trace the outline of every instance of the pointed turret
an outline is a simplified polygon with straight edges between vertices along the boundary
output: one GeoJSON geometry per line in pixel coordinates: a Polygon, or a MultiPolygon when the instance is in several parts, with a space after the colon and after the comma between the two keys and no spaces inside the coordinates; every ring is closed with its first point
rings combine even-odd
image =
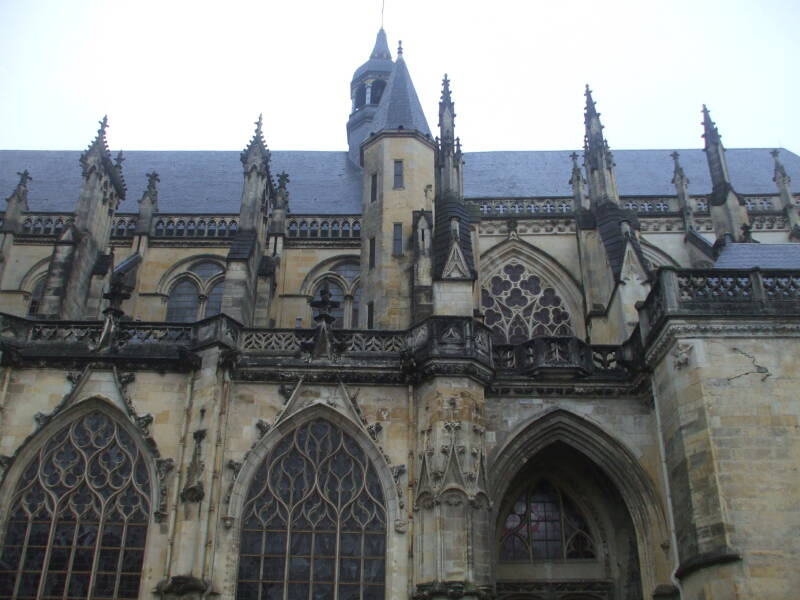
{"type": "Polygon", "coordinates": [[[350,160],[359,165],[359,147],[372,129],[371,123],[384,92],[389,78],[394,68],[394,63],[389,48],[385,31],[381,28],[377,35],[374,47],[368,60],[355,71],[350,85],[352,106],[347,126],[349,152],[350,160]]]}
{"type": "Polygon", "coordinates": [[[430,130],[401,51],[399,49],[399,55],[373,120],[371,132],[376,134],[385,130],[399,130],[416,131],[426,136],[430,137],[430,130]]]}
{"type": "Polygon", "coordinates": [[[713,188],[713,193],[712,203],[723,204],[726,196],[731,187],[725,154],[725,150],[722,144],[720,135],[717,127],[711,119],[709,111],[704,103],[702,107],[704,132],[703,137],[705,141],[704,147],[713,188]]]}
{"type": "Polygon", "coordinates": [[[703,118],[702,124],[704,129],[703,137],[705,141],[704,148],[712,184],[712,190],[710,200],[710,212],[718,244],[723,244],[727,241],[749,241],[749,217],[746,210],[744,200],[734,191],[729,175],[724,149],[717,126],[711,119],[709,110],[704,103],[702,108],[703,118]]]}
{"type": "Polygon", "coordinates": [[[263,137],[262,126],[262,116],[258,115],[254,135],[240,156],[244,171],[244,177],[238,230],[233,239],[227,257],[227,268],[225,274],[222,312],[248,326],[252,326],[258,297],[258,271],[266,240],[265,218],[268,200],[273,194],[270,170],[270,154],[263,137]]]}
{"type": "Polygon", "coordinates": [[[473,254],[471,220],[469,212],[463,198],[462,155],[459,141],[455,136],[455,114],[449,80],[445,74],[442,86],[442,92],[439,108],[439,122],[440,136],[437,140],[435,159],[436,169],[436,187],[433,240],[433,311],[435,315],[462,316],[471,317],[474,311],[473,286],[476,277],[475,260],[473,254]]]}
{"type": "Polygon", "coordinates": [[[774,174],[773,179],[779,191],[782,206],[789,220],[790,228],[790,239],[795,240],[800,240],[800,213],[792,195],[790,186],[791,179],[786,170],[779,157],[780,151],[774,148],[770,153],[774,160],[774,174]]]}
{"type": "Polygon", "coordinates": [[[108,127],[108,118],[106,114],[100,122],[100,126],[95,137],[87,149],[81,156],[79,160],[82,168],[84,179],[88,178],[94,170],[101,169],[110,179],[117,196],[114,208],[115,210],[119,202],[125,199],[126,187],[122,173],[122,151],[118,154],[116,162],[112,161],[111,155],[107,142],[106,131],[108,127]]]}
{"type": "Polygon", "coordinates": [[[243,165],[245,179],[241,205],[239,230],[254,230],[258,228],[263,214],[269,178],[270,153],[263,138],[262,124],[263,124],[261,113],[255,123],[256,127],[254,134],[246,148],[241,152],[240,159],[243,165]]]}
{"type": "Polygon", "coordinates": [[[585,91],[586,102],[585,114],[584,163],[586,171],[586,179],[589,184],[589,194],[592,207],[609,202],[619,204],[615,175],[613,170],[614,162],[608,144],[603,135],[603,129],[590,88],[587,83],[585,91]]]}

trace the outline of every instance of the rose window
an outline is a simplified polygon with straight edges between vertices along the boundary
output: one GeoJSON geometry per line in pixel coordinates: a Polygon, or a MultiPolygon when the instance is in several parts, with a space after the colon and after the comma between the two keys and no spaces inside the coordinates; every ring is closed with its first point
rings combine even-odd
{"type": "Polygon", "coordinates": [[[562,299],[552,287],[548,286],[539,277],[528,272],[525,266],[519,263],[513,262],[504,266],[501,271],[486,282],[481,291],[481,305],[485,314],[485,324],[491,328],[495,342],[502,344],[508,343],[513,344],[521,343],[538,336],[564,336],[573,335],[571,319],[562,299]]]}

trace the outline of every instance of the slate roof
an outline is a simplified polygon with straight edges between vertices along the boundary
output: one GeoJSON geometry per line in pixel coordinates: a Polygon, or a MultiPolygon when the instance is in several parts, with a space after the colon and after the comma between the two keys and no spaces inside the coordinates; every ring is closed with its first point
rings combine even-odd
{"type": "MultiPolygon", "coordinates": [[[[756,267],[764,269],[800,269],[800,244],[765,244],[743,243],[729,243],[723,249],[715,264],[715,268],[730,269],[750,269],[756,267]]],[[[758,239],[757,231],[753,236],[758,239]]]]}
{"type": "MultiPolygon", "coordinates": [[[[124,174],[128,189],[126,200],[120,205],[119,212],[138,213],[138,202],[147,186],[146,173],[155,170],[161,176],[158,187],[160,211],[164,213],[239,213],[244,178],[238,151],[131,151],[125,153],[124,174]]],[[[361,212],[361,170],[349,161],[346,152],[298,151],[272,152],[271,170],[274,176],[283,170],[290,174],[290,210],[295,213],[356,214],[361,212]]],[[[29,185],[28,204],[32,211],[72,212],[77,204],[81,183],[81,170],[78,162],[81,151],[20,151],[0,150],[0,197],[7,198],[15,188],[19,178],[15,173],[27,168],[34,179],[29,185]]]]}
{"type": "Polygon", "coordinates": [[[430,130],[406,65],[401,54],[397,60],[372,122],[371,128],[373,132],[401,129],[416,130],[425,135],[430,135],[430,130]]]}
{"type": "Polygon", "coordinates": [[[376,37],[375,45],[367,62],[363,64],[353,73],[353,82],[368,72],[391,72],[394,65],[385,32],[381,27],[376,37]]]}
{"type": "MultiPolygon", "coordinates": [[[[147,184],[146,173],[154,169],[160,174],[159,207],[163,213],[238,213],[243,183],[242,168],[237,151],[127,151],[123,169],[128,192],[119,212],[138,212],[138,202],[147,184]]],[[[464,154],[465,198],[498,198],[544,196],[570,196],[571,151],[521,151],[517,152],[473,152],[464,154]]],[[[292,213],[357,214],[361,212],[361,170],[350,161],[346,151],[272,151],[272,174],[285,170],[290,174],[290,209],[292,213]]],[[[81,186],[80,151],[32,151],[0,150],[0,198],[8,198],[19,181],[18,172],[28,168],[33,178],[29,185],[29,206],[32,211],[73,212],[81,186]]],[[[671,150],[621,150],[614,152],[618,187],[622,195],[673,195],[671,150]]],[[[777,193],[773,178],[774,164],[768,149],[728,149],[727,158],[734,188],[744,194],[777,193]]],[[[681,163],[690,181],[689,190],[692,194],[710,194],[711,185],[704,153],[701,149],[679,150],[681,163]]],[[[783,149],[781,159],[792,180],[792,192],[800,194],[800,157],[783,149]]]]}
{"type": "MultiPolygon", "coordinates": [[[[572,196],[570,181],[572,165],[570,158],[571,150],[564,151],[470,152],[464,154],[464,182],[465,196],[469,198],[552,196],[572,196]]],[[[674,196],[672,150],[614,150],[615,171],[619,193],[623,195],[657,195],[674,196]]],[[[778,193],[773,181],[774,163],[769,153],[771,149],[747,148],[743,149],[728,149],[726,155],[733,186],[736,191],[743,194],[778,193]]],[[[680,161],[689,180],[689,194],[706,194],[711,192],[712,187],[705,155],[702,149],[679,149],[680,161]]],[[[792,181],[792,191],[800,194],[800,156],[782,149],[780,157],[792,181]]]]}

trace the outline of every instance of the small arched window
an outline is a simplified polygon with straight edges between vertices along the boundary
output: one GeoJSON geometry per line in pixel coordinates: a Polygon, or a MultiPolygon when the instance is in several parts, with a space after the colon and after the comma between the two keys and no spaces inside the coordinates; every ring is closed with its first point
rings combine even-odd
{"type": "Polygon", "coordinates": [[[41,598],[96,599],[138,598],[148,524],[152,504],[150,479],[145,456],[129,433],[111,417],[98,409],[76,419],[55,432],[30,460],[20,478],[7,508],[9,518],[4,537],[0,565],[0,597],[12,600],[41,598]]]}
{"type": "Polygon", "coordinates": [[[159,236],[159,237],[163,236],[165,231],[164,222],[160,220],[156,222],[155,229],[155,236],[159,236]]]}
{"type": "Polygon", "coordinates": [[[595,559],[597,555],[593,538],[586,520],[581,512],[564,492],[546,480],[542,480],[522,491],[502,522],[502,530],[500,542],[500,561],[538,561],[576,559],[595,559]]]}
{"type": "Polygon", "coordinates": [[[386,82],[383,80],[374,80],[371,86],[371,91],[370,104],[378,104],[380,101],[384,91],[386,87],[386,82]]]}
{"type": "Polygon", "coordinates": [[[366,85],[362,83],[357,88],[355,93],[354,104],[354,109],[356,110],[362,108],[366,103],[366,85]]]}
{"type": "Polygon", "coordinates": [[[360,238],[361,227],[359,221],[355,221],[353,224],[352,231],[352,237],[355,238],[360,238]]]}
{"type": "Polygon", "coordinates": [[[290,221],[288,231],[289,237],[297,237],[298,235],[298,225],[296,221],[290,221]]]}

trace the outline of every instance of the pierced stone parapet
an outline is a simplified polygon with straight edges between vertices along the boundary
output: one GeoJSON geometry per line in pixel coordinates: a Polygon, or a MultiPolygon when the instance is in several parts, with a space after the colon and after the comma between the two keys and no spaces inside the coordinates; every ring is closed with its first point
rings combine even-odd
{"type": "Polygon", "coordinates": [[[781,270],[687,269],[662,268],[647,300],[639,306],[642,339],[651,341],[669,317],[685,318],[690,317],[710,318],[737,317],[785,317],[800,315],[800,271],[781,270]]]}

